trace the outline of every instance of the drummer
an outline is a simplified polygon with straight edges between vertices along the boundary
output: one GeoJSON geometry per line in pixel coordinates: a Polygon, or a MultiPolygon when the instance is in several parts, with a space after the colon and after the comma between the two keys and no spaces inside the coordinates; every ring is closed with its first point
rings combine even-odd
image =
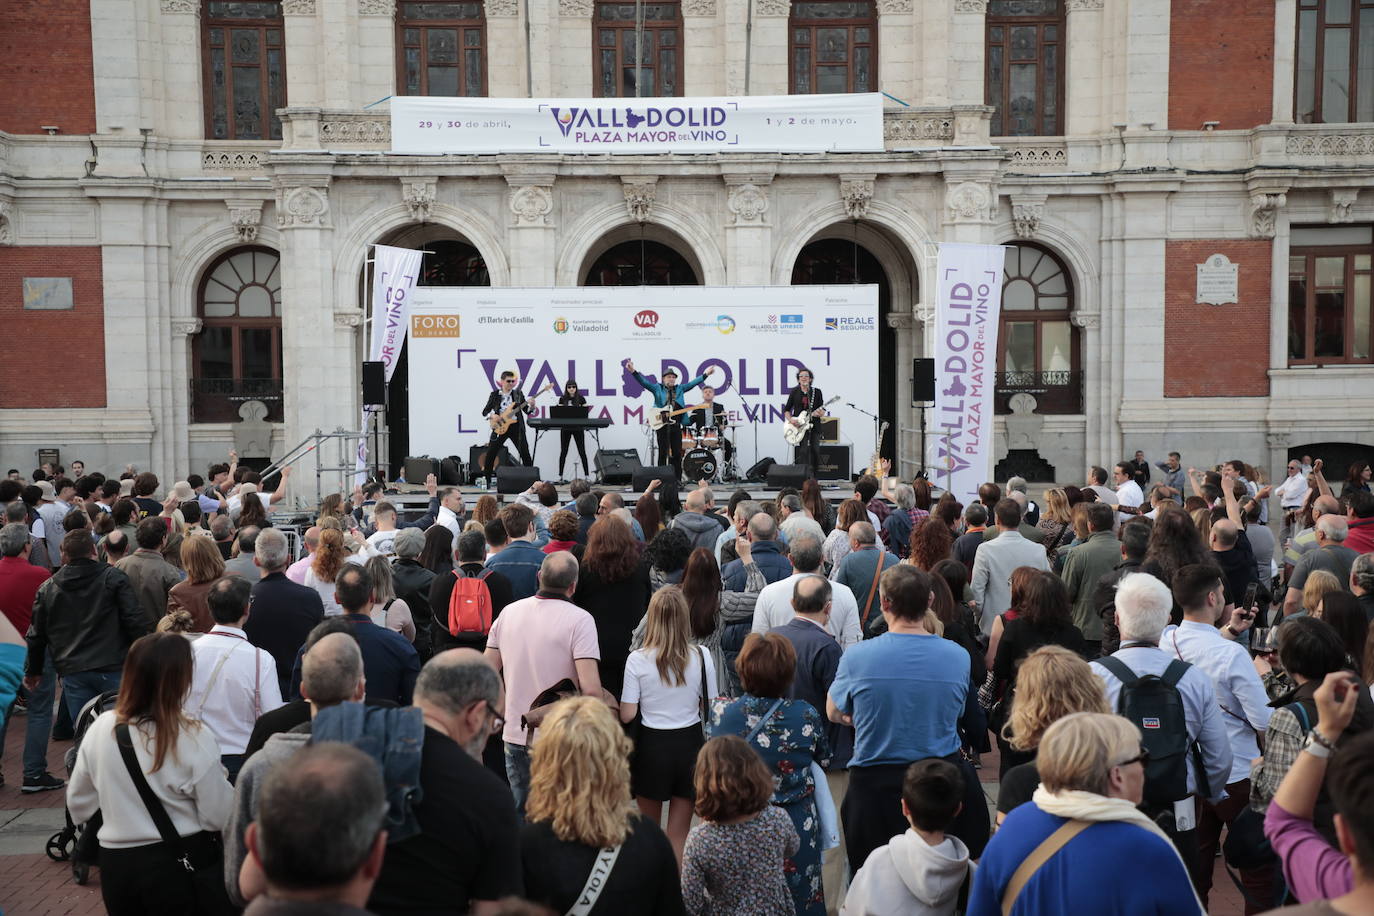
{"type": "Polygon", "coordinates": [[[699,434],[717,432],[727,423],[727,413],[725,409],[720,403],[715,401],[715,388],[706,385],[701,390],[702,395],[701,406],[691,413],[689,425],[695,428],[699,434]]]}

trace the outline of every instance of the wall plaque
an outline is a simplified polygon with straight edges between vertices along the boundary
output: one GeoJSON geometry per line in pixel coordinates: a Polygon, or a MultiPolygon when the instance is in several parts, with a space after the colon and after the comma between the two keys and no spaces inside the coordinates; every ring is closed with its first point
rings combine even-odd
{"type": "Polygon", "coordinates": [[[1239,265],[1231,262],[1224,254],[1217,253],[1208,257],[1204,263],[1197,265],[1196,302],[1217,305],[1232,303],[1238,303],[1238,277],[1239,265]]]}

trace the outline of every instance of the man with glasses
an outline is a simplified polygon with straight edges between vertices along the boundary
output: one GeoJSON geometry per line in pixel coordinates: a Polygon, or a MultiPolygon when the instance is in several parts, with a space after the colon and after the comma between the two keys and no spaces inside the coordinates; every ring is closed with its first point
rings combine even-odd
{"type": "Polygon", "coordinates": [[[1283,520],[1280,535],[1280,544],[1286,544],[1293,531],[1296,518],[1300,512],[1310,489],[1307,479],[1298,460],[1289,460],[1287,467],[1287,478],[1275,488],[1283,513],[1283,520]]]}

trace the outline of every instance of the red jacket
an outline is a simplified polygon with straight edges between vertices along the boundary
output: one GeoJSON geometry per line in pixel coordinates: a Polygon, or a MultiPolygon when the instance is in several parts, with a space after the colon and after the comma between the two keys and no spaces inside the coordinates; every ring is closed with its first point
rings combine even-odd
{"type": "Polygon", "coordinates": [[[1344,545],[1362,554],[1374,551],[1374,517],[1354,520],[1348,520],[1348,534],[1344,545]]]}
{"type": "Polygon", "coordinates": [[[37,590],[51,575],[46,569],[32,565],[23,557],[2,557],[0,561],[0,612],[4,613],[22,636],[26,634],[30,625],[34,600],[37,590]]]}

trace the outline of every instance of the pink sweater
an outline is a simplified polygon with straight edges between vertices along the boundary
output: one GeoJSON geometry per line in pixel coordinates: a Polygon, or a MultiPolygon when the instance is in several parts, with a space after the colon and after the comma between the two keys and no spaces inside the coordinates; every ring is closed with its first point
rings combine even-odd
{"type": "Polygon", "coordinates": [[[1265,834],[1281,861],[1284,873],[1291,891],[1300,902],[1337,898],[1351,892],[1353,885],[1353,872],[1348,858],[1330,844],[1314,827],[1311,820],[1300,818],[1286,811],[1275,802],[1271,802],[1265,820],[1265,834]]]}

